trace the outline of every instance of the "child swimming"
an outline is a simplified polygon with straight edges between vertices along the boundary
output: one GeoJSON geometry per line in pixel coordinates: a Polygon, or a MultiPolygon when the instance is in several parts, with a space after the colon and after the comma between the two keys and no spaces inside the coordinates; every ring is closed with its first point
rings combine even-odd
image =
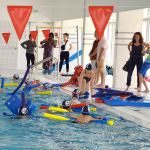
{"type": "Polygon", "coordinates": [[[69,114],[68,116],[71,117],[75,118],[76,119],[78,120],[76,121],[71,122],[73,123],[87,123],[94,120],[103,120],[103,117],[101,116],[96,119],[88,115],[90,115],[90,108],[88,106],[84,106],[82,109],[81,115],[82,114],[81,116],[77,116],[69,114]]]}
{"type": "Polygon", "coordinates": [[[13,79],[11,80],[16,81],[18,81],[19,77],[19,75],[18,74],[14,74],[13,79]]]}
{"type": "Polygon", "coordinates": [[[143,83],[146,89],[147,90],[141,92],[149,93],[150,91],[145,80],[145,77],[147,72],[150,67],[150,47],[148,47],[148,48],[145,52],[146,47],[144,47],[142,51],[143,56],[145,53],[149,54],[147,58],[144,62],[142,68],[139,72],[138,75],[139,73],[139,87],[134,89],[138,90],[140,93],[142,89],[142,83],[143,83]]]}
{"type": "Polygon", "coordinates": [[[69,100],[65,100],[61,103],[63,104],[59,107],[67,110],[70,112],[71,112],[71,102],[69,100]]]}

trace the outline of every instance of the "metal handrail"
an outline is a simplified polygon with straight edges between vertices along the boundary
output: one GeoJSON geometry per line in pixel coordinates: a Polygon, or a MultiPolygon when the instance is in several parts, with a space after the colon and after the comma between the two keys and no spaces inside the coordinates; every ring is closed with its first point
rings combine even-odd
{"type": "MultiPolygon", "coordinates": [[[[38,62],[31,66],[31,70],[33,71],[33,69],[36,65],[37,67],[38,65],[43,63],[51,59],[53,59],[55,62],[55,74],[54,79],[56,79],[56,62],[58,62],[58,59],[55,57],[49,57],[45,59],[38,62]]],[[[57,81],[59,78],[59,71],[57,71],[57,81]]],[[[30,78],[30,74],[29,72],[29,76],[30,78]]],[[[32,75],[31,76],[32,78],[32,75]]]]}

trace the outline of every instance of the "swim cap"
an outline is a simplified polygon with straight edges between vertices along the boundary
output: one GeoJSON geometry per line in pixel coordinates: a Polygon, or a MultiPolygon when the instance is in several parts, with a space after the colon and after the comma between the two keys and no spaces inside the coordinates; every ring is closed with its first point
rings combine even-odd
{"type": "Polygon", "coordinates": [[[88,106],[84,106],[82,109],[81,113],[83,114],[81,115],[89,115],[90,113],[90,108],[88,106]]]}
{"type": "Polygon", "coordinates": [[[63,108],[69,108],[71,106],[71,102],[68,100],[64,100],[62,103],[63,108]]]}
{"type": "Polygon", "coordinates": [[[18,110],[18,115],[23,115],[21,116],[26,115],[28,114],[28,112],[29,108],[26,106],[21,106],[18,110]]]}
{"type": "Polygon", "coordinates": [[[48,83],[44,83],[43,85],[45,89],[46,89],[50,88],[50,84],[48,83]]]}
{"type": "Polygon", "coordinates": [[[79,99],[80,91],[77,89],[76,88],[73,92],[72,98],[73,97],[75,97],[79,99]]]}
{"type": "Polygon", "coordinates": [[[30,83],[34,81],[31,77],[28,81],[28,83],[30,83]]]}
{"type": "Polygon", "coordinates": [[[19,79],[19,75],[18,74],[14,74],[13,79],[14,77],[17,81],[19,79]]]}
{"type": "Polygon", "coordinates": [[[90,70],[92,70],[92,64],[89,63],[87,64],[85,69],[90,70]]]}

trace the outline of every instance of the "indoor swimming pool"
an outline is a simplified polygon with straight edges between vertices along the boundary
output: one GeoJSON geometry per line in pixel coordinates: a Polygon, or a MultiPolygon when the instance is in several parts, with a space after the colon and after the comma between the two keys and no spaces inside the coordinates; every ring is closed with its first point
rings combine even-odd
{"type": "MultiPolygon", "coordinates": [[[[114,125],[110,126],[105,124],[96,123],[78,124],[74,124],[69,121],[51,120],[43,117],[45,110],[39,110],[41,104],[45,104],[56,107],[61,104],[63,100],[67,100],[71,99],[71,95],[65,93],[56,89],[50,89],[53,93],[50,95],[34,95],[30,96],[34,103],[37,107],[34,112],[32,116],[21,118],[14,118],[17,116],[3,116],[3,112],[6,112],[8,114],[12,114],[3,103],[11,97],[5,94],[8,92],[12,92],[16,87],[6,87],[2,93],[0,93],[0,103],[1,107],[0,112],[1,119],[0,120],[0,149],[7,150],[7,149],[16,150],[30,149],[34,150],[41,149],[39,150],[50,149],[62,149],[66,150],[81,149],[102,149],[127,150],[131,149],[134,150],[140,149],[145,150],[150,149],[150,129],[145,128],[133,122],[124,119],[104,109],[97,108],[97,111],[90,113],[93,115],[98,116],[102,115],[114,121],[114,125]]],[[[55,113],[58,115],[67,116],[69,113],[55,113]]],[[[5,79],[5,83],[11,83],[10,78],[5,79]]],[[[72,112],[72,114],[78,115],[80,114],[76,112],[72,112]]],[[[26,99],[29,98],[26,94],[26,99]]]]}

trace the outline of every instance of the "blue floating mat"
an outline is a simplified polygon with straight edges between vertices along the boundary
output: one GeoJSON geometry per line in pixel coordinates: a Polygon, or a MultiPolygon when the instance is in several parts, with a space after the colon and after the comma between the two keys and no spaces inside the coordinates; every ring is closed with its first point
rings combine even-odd
{"type": "Polygon", "coordinates": [[[112,106],[129,106],[144,107],[150,107],[150,101],[148,100],[143,99],[136,97],[138,98],[131,97],[125,100],[120,100],[114,101],[106,98],[102,98],[101,96],[100,100],[101,98],[104,102],[105,103],[112,106]]]}
{"type": "Polygon", "coordinates": [[[4,103],[13,114],[18,114],[18,109],[22,106],[22,102],[16,94],[13,95],[13,96],[4,103]]]}

